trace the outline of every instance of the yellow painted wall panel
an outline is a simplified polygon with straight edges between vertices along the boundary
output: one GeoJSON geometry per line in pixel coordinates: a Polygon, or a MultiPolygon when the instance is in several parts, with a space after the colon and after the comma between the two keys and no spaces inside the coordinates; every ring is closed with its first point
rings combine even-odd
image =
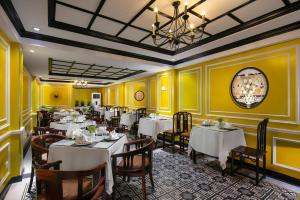
{"type": "Polygon", "coordinates": [[[299,170],[300,173],[300,161],[299,157],[300,153],[300,140],[290,141],[281,140],[277,140],[276,143],[276,163],[284,165],[288,167],[291,167],[299,170]]]}
{"type": "Polygon", "coordinates": [[[149,81],[149,99],[148,97],[149,101],[149,109],[152,110],[156,111],[157,103],[157,80],[155,78],[151,78],[149,81]]]}
{"type": "Polygon", "coordinates": [[[43,105],[46,106],[52,106],[67,107],[71,107],[71,94],[72,96],[71,90],[71,86],[69,85],[55,85],[49,84],[47,85],[43,85],[42,88],[42,95],[43,105]]]}

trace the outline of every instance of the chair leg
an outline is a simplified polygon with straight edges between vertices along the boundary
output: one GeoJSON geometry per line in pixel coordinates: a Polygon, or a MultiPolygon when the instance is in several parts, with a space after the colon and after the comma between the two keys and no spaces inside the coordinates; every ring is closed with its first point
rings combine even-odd
{"type": "Polygon", "coordinates": [[[163,149],[165,149],[165,134],[163,132],[163,149]]]}
{"type": "Polygon", "coordinates": [[[259,183],[259,159],[260,158],[256,157],[256,185],[260,184],[259,183]]]}
{"type": "Polygon", "coordinates": [[[28,191],[26,192],[31,193],[31,190],[34,176],[34,169],[35,168],[31,167],[31,172],[30,181],[28,189],[28,191]]]}
{"type": "Polygon", "coordinates": [[[196,152],[193,148],[192,150],[193,158],[193,163],[196,164],[196,152]]]}
{"type": "Polygon", "coordinates": [[[231,174],[233,177],[234,173],[234,165],[235,153],[236,152],[232,151],[231,160],[231,174]]]}
{"type": "Polygon", "coordinates": [[[172,144],[172,153],[175,153],[175,137],[173,134],[171,138],[172,144]]]}
{"type": "Polygon", "coordinates": [[[263,158],[263,178],[267,177],[266,176],[266,155],[264,155],[263,158]]]}
{"type": "Polygon", "coordinates": [[[146,186],[145,179],[145,175],[143,175],[142,178],[142,188],[144,199],[146,200],[146,186]]]}
{"type": "Polygon", "coordinates": [[[154,188],[154,183],[153,179],[152,170],[150,170],[149,175],[152,188],[153,190],[154,188]]]}

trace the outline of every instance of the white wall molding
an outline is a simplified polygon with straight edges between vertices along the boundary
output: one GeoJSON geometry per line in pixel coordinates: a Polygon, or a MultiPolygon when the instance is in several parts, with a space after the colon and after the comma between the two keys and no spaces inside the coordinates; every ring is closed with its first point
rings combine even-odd
{"type": "MultiPolygon", "coordinates": [[[[268,116],[287,118],[291,118],[291,101],[290,94],[291,86],[290,88],[291,80],[290,76],[291,72],[290,59],[290,54],[284,53],[280,55],[287,56],[289,61],[288,66],[287,81],[288,79],[288,89],[287,100],[288,98],[287,113],[285,114],[279,114],[257,113],[243,113],[228,111],[218,111],[210,110],[210,106],[209,102],[210,96],[210,87],[208,83],[210,83],[210,71],[216,68],[232,67],[237,64],[241,64],[253,62],[254,60],[251,60],[233,64],[227,64],[236,61],[241,61],[245,59],[268,54],[285,50],[296,49],[297,51],[296,71],[297,71],[296,77],[297,82],[295,83],[296,87],[296,94],[297,98],[296,105],[295,121],[291,120],[279,119],[270,119],[271,122],[296,125],[300,123],[300,110],[299,112],[300,99],[299,72],[300,65],[299,60],[299,45],[290,46],[278,49],[260,53],[229,60],[208,65],[205,66],[206,73],[205,86],[206,87],[205,92],[206,96],[205,101],[205,105],[206,111],[204,115],[214,117],[220,117],[238,119],[242,119],[258,121],[264,119],[257,116],[268,116]],[[252,115],[258,117],[235,116],[229,115],[232,114],[252,115]]],[[[271,56],[265,57],[258,59],[254,59],[257,60],[264,60],[278,56],[271,56]]]]}
{"type": "Polygon", "coordinates": [[[0,153],[4,151],[6,148],[7,150],[7,163],[3,164],[6,166],[7,171],[5,175],[4,175],[0,181],[0,185],[3,185],[4,183],[7,179],[11,173],[11,153],[10,144],[9,142],[7,143],[2,146],[1,145],[0,152],[0,153]]]}
{"type": "Polygon", "coordinates": [[[198,115],[202,115],[202,66],[199,67],[190,69],[188,69],[179,71],[178,74],[179,75],[178,82],[179,89],[178,90],[178,98],[179,100],[178,105],[178,109],[179,111],[182,110],[190,112],[193,114],[198,115]],[[182,83],[181,79],[184,74],[192,74],[194,73],[198,73],[199,77],[199,78],[197,81],[197,95],[196,93],[198,108],[196,109],[187,109],[183,108],[183,104],[184,104],[181,92],[182,88],[181,83],[182,83]]]}
{"type": "Polygon", "coordinates": [[[300,140],[296,140],[284,138],[276,137],[272,137],[272,164],[276,166],[280,167],[294,171],[300,172],[300,168],[297,168],[283,164],[277,162],[277,154],[276,150],[277,146],[277,141],[282,140],[280,141],[284,141],[300,144],[300,140]]]}
{"type": "Polygon", "coordinates": [[[6,96],[5,101],[5,117],[2,119],[0,119],[0,122],[6,121],[6,123],[5,123],[0,126],[0,130],[2,130],[10,126],[10,66],[10,44],[6,42],[6,40],[2,37],[0,36],[1,43],[2,41],[4,45],[0,45],[0,48],[2,48],[4,49],[6,53],[5,58],[6,56],[5,71],[5,78],[6,82],[5,95],[6,96]]]}

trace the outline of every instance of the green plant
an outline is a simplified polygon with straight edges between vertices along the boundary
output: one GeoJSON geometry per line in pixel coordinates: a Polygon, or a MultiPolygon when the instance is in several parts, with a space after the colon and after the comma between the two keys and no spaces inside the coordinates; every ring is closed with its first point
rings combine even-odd
{"type": "Polygon", "coordinates": [[[79,107],[79,100],[76,100],[75,103],[75,107],[79,107]]]}
{"type": "Polygon", "coordinates": [[[91,106],[92,105],[90,101],[88,101],[87,106],[91,106]]]}
{"type": "Polygon", "coordinates": [[[85,106],[85,105],[84,101],[81,101],[81,105],[80,103],[81,107],[85,106]]]}
{"type": "Polygon", "coordinates": [[[89,125],[88,127],[87,125],[87,130],[91,133],[96,133],[96,126],[94,125],[89,125]]]}
{"type": "Polygon", "coordinates": [[[220,123],[223,123],[224,121],[224,119],[223,118],[219,118],[216,120],[220,123]]]}

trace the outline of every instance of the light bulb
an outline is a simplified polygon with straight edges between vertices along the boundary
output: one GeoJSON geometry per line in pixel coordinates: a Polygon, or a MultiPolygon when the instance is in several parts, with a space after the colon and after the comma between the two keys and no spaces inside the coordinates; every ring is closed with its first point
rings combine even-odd
{"type": "Polygon", "coordinates": [[[190,24],[190,29],[194,29],[195,25],[194,27],[194,24],[190,24]]]}
{"type": "Polygon", "coordinates": [[[158,13],[158,8],[156,6],[154,9],[155,14],[156,13],[158,13]]]}
{"type": "Polygon", "coordinates": [[[203,10],[202,12],[201,10],[201,16],[204,17],[205,17],[206,13],[207,12],[203,10]]]}
{"type": "Polygon", "coordinates": [[[187,6],[188,6],[188,0],[185,0],[184,5],[187,6]]]}

